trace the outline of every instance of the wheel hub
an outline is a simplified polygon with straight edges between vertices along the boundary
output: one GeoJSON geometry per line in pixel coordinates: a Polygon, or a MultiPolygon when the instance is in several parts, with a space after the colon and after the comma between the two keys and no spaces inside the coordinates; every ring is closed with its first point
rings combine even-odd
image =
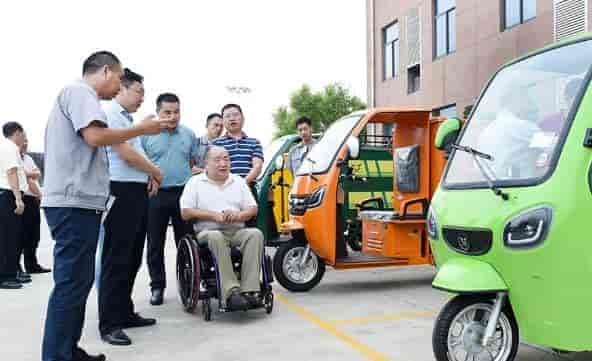
{"type": "Polygon", "coordinates": [[[481,324],[477,322],[473,322],[468,324],[464,330],[462,335],[462,339],[463,345],[466,351],[471,354],[480,354],[484,348],[481,344],[481,342],[485,333],[485,327],[481,324]]]}
{"type": "Polygon", "coordinates": [[[283,267],[284,274],[292,281],[296,283],[306,283],[313,279],[317,271],[318,265],[315,257],[311,252],[308,258],[302,265],[301,262],[304,251],[304,247],[297,247],[288,251],[284,258],[283,267]]]}

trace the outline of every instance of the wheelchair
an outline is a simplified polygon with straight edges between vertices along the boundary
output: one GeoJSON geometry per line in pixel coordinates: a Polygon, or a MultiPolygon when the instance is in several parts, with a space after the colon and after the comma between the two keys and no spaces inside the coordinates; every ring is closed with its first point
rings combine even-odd
{"type": "MultiPolygon", "coordinates": [[[[215,258],[206,244],[200,245],[194,234],[188,234],[180,240],[177,249],[177,255],[176,270],[179,296],[184,310],[190,313],[195,313],[198,304],[201,300],[201,311],[205,321],[211,321],[212,313],[212,299],[218,298],[218,309],[221,313],[237,311],[224,306],[222,300],[219,274],[215,258]]],[[[249,309],[264,308],[268,315],[273,311],[274,297],[271,284],[273,280],[271,257],[267,255],[264,248],[262,255],[262,260],[260,302],[255,306],[250,306],[249,309]]],[[[233,268],[239,280],[242,260],[242,255],[238,247],[232,247],[231,252],[231,257],[233,268]]]]}

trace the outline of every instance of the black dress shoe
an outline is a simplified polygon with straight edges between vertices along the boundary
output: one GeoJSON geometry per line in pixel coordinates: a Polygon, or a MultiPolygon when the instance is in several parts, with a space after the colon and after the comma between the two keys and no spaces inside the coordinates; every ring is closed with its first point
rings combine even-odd
{"type": "Polygon", "coordinates": [[[247,293],[243,293],[243,297],[246,299],[249,304],[250,307],[257,307],[261,305],[261,300],[260,293],[258,292],[249,292],[247,293]]]}
{"type": "Polygon", "coordinates": [[[124,325],[123,328],[132,328],[150,326],[156,324],[156,319],[152,318],[145,318],[141,317],[138,313],[134,313],[130,318],[124,325]]]}
{"type": "Polygon", "coordinates": [[[4,281],[0,281],[0,289],[20,289],[23,287],[21,283],[20,283],[15,280],[8,280],[4,281]]]}
{"type": "Polygon", "coordinates": [[[163,289],[153,289],[151,294],[150,303],[152,305],[162,305],[163,303],[163,289]]]}
{"type": "Polygon", "coordinates": [[[51,269],[45,268],[38,264],[37,265],[31,266],[25,266],[27,273],[32,274],[38,274],[47,273],[51,272],[51,269]]]}
{"type": "Polygon", "coordinates": [[[90,355],[85,352],[82,348],[77,347],[74,351],[73,354],[73,360],[76,361],[106,361],[106,359],[105,355],[101,354],[97,355],[90,355]]]}
{"type": "Polygon", "coordinates": [[[26,273],[22,272],[18,272],[16,277],[16,281],[19,283],[24,284],[32,282],[32,279],[30,275],[26,273]]]}
{"type": "Polygon", "coordinates": [[[105,334],[101,335],[102,340],[112,345],[123,346],[131,345],[132,343],[131,339],[120,329],[117,329],[105,334]]]}
{"type": "Polygon", "coordinates": [[[228,308],[233,311],[242,310],[247,310],[249,307],[249,303],[246,298],[242,295],[238,289],[233,289],[235,290],[232,290],[230,295],[227,299],[226,303],[228,308]]]}

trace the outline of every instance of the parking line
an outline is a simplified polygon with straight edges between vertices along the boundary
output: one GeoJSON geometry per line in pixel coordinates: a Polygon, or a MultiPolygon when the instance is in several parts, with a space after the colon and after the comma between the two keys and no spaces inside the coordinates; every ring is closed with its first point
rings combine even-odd
{"type": "Polygon", "coordinates": [[[341,326],[358,325],[367,324],[375,322],[379,322],[396,320],[409,319],[415,319],[419,318],[432,317],[438,314],[435,312],[427,312],[408,313],[392,314],[361,317],[345,320],[341,320],[329,321],[327,322],[335,326],[341,326]]]}
{"type": "Polygon", "coordinates": [[[386,361],[390,359],[388,357],[378,352],[373,350],[359,342],[349,335],[341,331],[333,324],[322,320],[307,310],[287,300],[286,298],[276,294],[276,299],[301,317],[314,324],[328,333],[334,336],[350,346],[362,354],[370,360],[377,361],[386,361]]]}

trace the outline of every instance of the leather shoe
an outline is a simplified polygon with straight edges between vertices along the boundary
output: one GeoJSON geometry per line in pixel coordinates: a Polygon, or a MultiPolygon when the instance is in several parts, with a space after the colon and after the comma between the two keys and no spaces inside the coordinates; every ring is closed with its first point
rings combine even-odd
{"type": "Polygon", "coordinates": [[[247,293],[243,293],[243,297],[246,299],[250,306],[251,307],[256,307],[260,305],[261,305],[261,298],[259,292],[249,292],[247,293]]]}
{"type": "Polygon", "coordinates": [[[153,289],[151,293],[150,304],[153,305],[162,305],[163,303],[163,289],[153,289]]]}
{"type": "Polygon", "coordinates": [[[30,275],[26,273],[22,272],[18,272],[16,276],[16,281],[19,283],[24,284],[32,282],[32,279],[30,275]]]}
{"type": "Polygon", "coordinates": [[[20,289],[23,287],[21,283],[20,283],[15,280],[9,280],[5,281],[0,281],[0,289],[20,289]]]}
{"type": "Polygon", "coordinates": [[[226,301],[227,307],[231,310],[245,310],[249,308],[249,303],[242,294],[241,295],[238,289],[233,289],[230,295],[227,299],[227,303],[226,301]]]}
{"type": "Polygon", "coordinates": [[[131,339],[120,329],[117,329],[107,333],[101,335],[102,340],[112,345],[123,346],[131,345],[132,343],[131,339]]]}
{"type": "Polygon", "coordinates": [[[73,355],[73,360],[76,361],[106,361],[106,358],[104,354],[94,355],[90,355],[85,352],[82,348],[78,347],[74,350],[73,355]]]}
{"type": "Polygon", "coordinates": [[[51,272],[51,269],[45,268],[42,266],[38,264],[30,267],[26,267],[26,269],[27,273],[32,274],[38,274],[47,273],[51,272]]]}
{"type": "Polygon", "coordinates": [[[124,325],[123,328],[132,328],[150,326],[156,324],[156,319],[152,318],[147,318],[141,317],[138,313],[134,313],[130,318],[124,325]]]}

